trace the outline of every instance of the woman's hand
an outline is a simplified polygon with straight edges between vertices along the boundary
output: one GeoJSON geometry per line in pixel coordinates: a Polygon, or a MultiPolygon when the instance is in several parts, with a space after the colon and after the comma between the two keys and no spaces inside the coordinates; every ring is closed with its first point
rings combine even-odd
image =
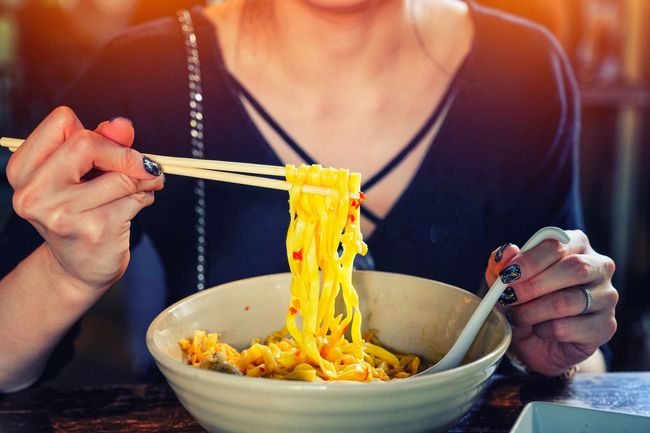
{"type": "Polygon", "coordinates": [[[130,222],[141,209],[153,203],[153,191],[163,189],[163,179],[159,167],[130,147],[135,135],[130,121],[122,118],[100,124],[94,132],[85,130],[73,111],[61,106],[53,111],[38,127],[10,159],[7,168],[7,177],[14,190],[13,203],[16,213],[34,226],[45,240],[45,245],[51,254],[52,272],[67,279],[77,288],[106,289],[122,276],[129,261],[130,222]]]}
{"type": "Polygon", "coordinates": [[[592,249],[586,235],[580,231],[567,231],[571,240],[567,245],[554,240],[546,240],[534,248],[522,253],[515,245],[507,244],[491,253],[485,275],[486,281],[491,286],[497,277],[513,279],[499,301],[513,326],[513,338],[510,350],[529,370],[549,376],[559,375],[571,367],[591,357],[601,345],[610,340],[616,330],[615,307],[618,301],[618,294],[611,281],[615,268],[614,262],[608,257],[599,254],[592,249]],[[587,312],[587,294],[584,289],[589,289],[593,301],[591,307],[587,312]]]}

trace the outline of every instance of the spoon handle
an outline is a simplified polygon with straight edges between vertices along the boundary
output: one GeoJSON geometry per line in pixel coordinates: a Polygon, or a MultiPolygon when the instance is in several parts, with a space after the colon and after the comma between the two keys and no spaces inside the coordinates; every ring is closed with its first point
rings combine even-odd
{"type": "MultiPolygon", "coordinates": [[[[507,285],[502,282],[498,277],[472,315],[456,341],[448,352],[438,363],[426,370],[423,374],[433,373],[453,368],[459,366],[481,328],[487,317],[492,310],[507,285]]],[[[554,239],[565,244],[569,242],[570,238],[564,230],[552,226],[548,226],[537,231],[524,245],[521,249],[522,252],[531,249],[547,239],[554,239]]]]}

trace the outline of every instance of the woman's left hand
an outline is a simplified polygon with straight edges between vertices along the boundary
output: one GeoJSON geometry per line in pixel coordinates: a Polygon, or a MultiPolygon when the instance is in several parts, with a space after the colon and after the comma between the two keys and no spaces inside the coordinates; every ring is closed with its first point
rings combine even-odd
{"type": "Polygon", "coordinates": [[[513,280],[499,300],[513,327],[513,339],[509,350],[531,371],[550,376],[560,375],[571,367],[587,359],[614,335],[617,327],[615,308],[618,301],[618,293],[612,285],[611,279],[616,266],[610,258],[597,253],[592,248],[586,235],[579,231],[567,231],[570,237],[569,244],[563,244],[555,240],[546,240],[537,246],[525,252],[520,252],[518,246],[507,244],[491,253],[485,275],[486,280],[490,287],[497,277],[513,280]],[[587,309],[589,290],[592,300],[591,306],[587,309]]]}

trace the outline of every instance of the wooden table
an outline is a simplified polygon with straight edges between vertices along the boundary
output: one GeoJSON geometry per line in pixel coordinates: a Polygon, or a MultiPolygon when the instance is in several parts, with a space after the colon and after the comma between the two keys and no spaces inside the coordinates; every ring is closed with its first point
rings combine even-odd
{"type": "MultiPolygon", "coordinates": [[[[148,385],[131,385],[89,388],[59,388],[45,387],[32,389],[0,397],[0,433],[27,432],[34,433],[47,432],[90,432],[94,433],[131,431],[142,432],[200,432],[204,431],[181,406],[172,391],[166,384],[148,385]]],[[[500,433],[509,431],[524,405],[531,401],[552,401],[650,416],[650,372],[644,373],[613,373],[593,375],[579,375],[573,382],[562,385],[536,381],[526,377],[511,377],[497,376],[492,379],[485,391],[468,413],[450,432],[467,432],[500,433]]]]}

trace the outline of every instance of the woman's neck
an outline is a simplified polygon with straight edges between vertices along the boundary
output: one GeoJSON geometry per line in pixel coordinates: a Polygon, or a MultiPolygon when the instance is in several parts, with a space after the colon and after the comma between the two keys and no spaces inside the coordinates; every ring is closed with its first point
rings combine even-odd
{"type": "Polygon", "coordinates": [[[239,19],[231,21],[236,31],[218,31],[223,46],[229,44],[233,49],[225,49],[227,66],[235,73],[239,70],[250,70],[252,65],[256,63],[268,73],[273,69],[297,83],[326,83],[343,73],[350,79],[381,75],[385,69],[393,67],[404,55],[412,55],[414,50],[423,51],[418,42],[415,25],[406,0],[379,0],[362,2],[354,7],[322,7],[305,0],[260,1],[256,0],[234,0],[227,7],[231,12],[222,14],[233,16],[232,11],[237,10],[239,19]],[[231,40],[224,40],[223,35],[231,40]]]}
{"type": "Polygon", "coordinates": [[[333,73],[342,72],[349,74],[361,73],[365,76],[379,72],[388,66],[415,41],[403,0],[387,0],[369,1],[358,7],[346,9],[322,8],[303,0],[284,0],[273,3],[274,11],[274,18],[271,30],[276,37],[273,41],[277,53],[284,59],[292,59],[286,66],[292,72],[307,77],[317,77],[321,79],[333,73]]]}

